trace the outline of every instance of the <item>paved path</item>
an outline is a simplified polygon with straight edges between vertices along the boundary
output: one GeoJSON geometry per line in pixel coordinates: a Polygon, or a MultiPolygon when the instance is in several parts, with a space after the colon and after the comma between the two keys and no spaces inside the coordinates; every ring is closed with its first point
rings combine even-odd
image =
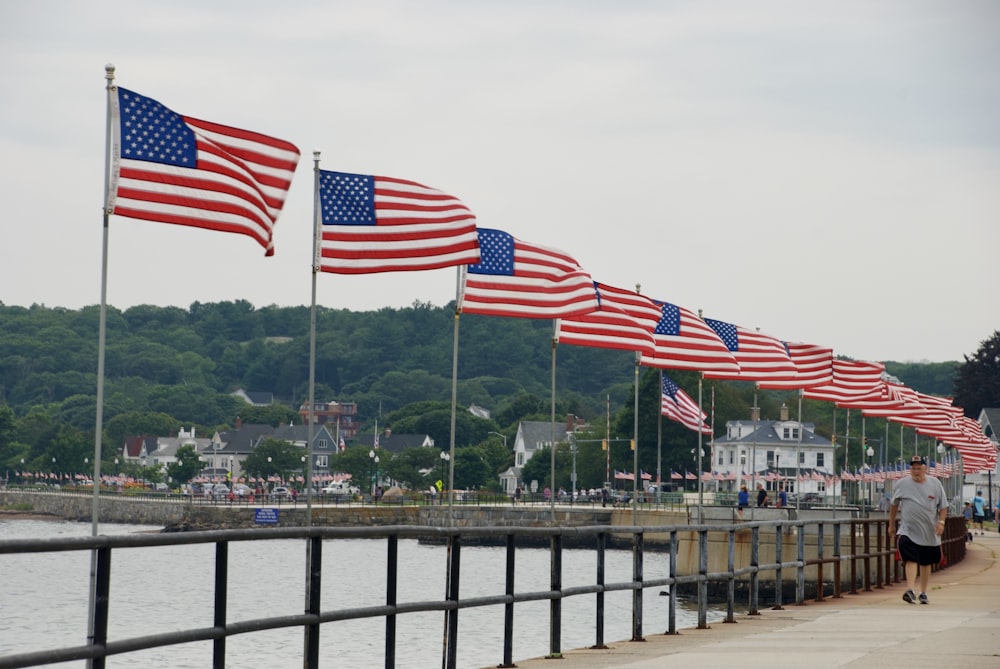
{"type": "Polygon", "coordinates": [[[515,662],[522,669],[637,669],[702,667],[719,669],[862,667],[924,669],[1000,668],[1000,535],[995,531],[982,536],[976,535],[963,562],[930,576],[930,605],[908,605],[901,598],[906,586],[901,583],[876,591],[787,607],[779,612],[764,608],[759,616],[738,615],[736,624],[713,623],[708,630],[686,629],[675,635],[647,635],[644,642],[623,641],[610,644],[608,650],[579,649],[566,652],[561,660],[539,658],[515,662]]]}

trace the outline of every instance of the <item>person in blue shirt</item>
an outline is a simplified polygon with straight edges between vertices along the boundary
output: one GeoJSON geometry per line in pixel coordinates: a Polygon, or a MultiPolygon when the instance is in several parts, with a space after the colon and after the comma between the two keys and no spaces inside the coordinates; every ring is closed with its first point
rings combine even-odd
{"type": "Polygon", "coordinates": [[[749,506],[749,494],[746,485],[742,485],[738,494],[738,514],[740,518],[742,518],[744,509],[749,506]]]}
{"type": "Polygon", "coordinates": [[[985,502],[981,491],[977,491],[975,496],[972,501],[973,517],[973,528],[974,530],[978,528],[980,536],[984,534],[985,506],[985,502]]]}
{"type": "Polygon", "coordinates": [[[785,490],[784,484],[781,484],[779,490],[777,507],[782,508],[787,507],[787,494],[785,490]]]}

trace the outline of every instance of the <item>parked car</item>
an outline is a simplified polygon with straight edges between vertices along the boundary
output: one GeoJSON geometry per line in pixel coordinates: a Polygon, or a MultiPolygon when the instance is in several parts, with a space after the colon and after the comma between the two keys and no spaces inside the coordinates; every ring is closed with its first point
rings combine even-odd
{"type": "Polygon", "coordinates": [[[271,492],[272,497],[279,498],[287,498],[291,497],[291,492],[287,487],[281,486],[276,486],[271,492]]]}
{"type": "Polygon", "coordinates": [[[238,496],[243,497],[247,497],[253,494],[253,491],[247,484],[238,483],[233,485],[233,492],[238,496]]]}
{"type": "Polygon", "coordinates": [[[351,486],[347,483],[342,481],[330,482],[321,492],[324,496],[345,497],[350,497],[359,494],[359,490],[356,486],[351,486]]]}

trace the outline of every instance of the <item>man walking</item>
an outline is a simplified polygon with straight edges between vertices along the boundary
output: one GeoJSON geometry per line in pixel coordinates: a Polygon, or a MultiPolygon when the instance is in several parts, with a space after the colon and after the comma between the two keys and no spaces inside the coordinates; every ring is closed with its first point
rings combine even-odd
{"type": "Polygon", "coordinates": [[[907,588],[902,597],[908,603],[928,604],[927,592],[931,566],[941,561],[941,536],[944,530],[947,513],[947,500],[941,483],[935,478],[928,478],[925,459],[915,454],[910,463],[910,477],[898,480],[895,486],[889,511],[889,530],[895,530],[898,552],[904,564],[907,588]],[[920,580],[920,596],[914,594],[918,576],[920,580]],[[898,514],[900,520],[898,530],[895,525],[898,514]]]}
{"type": "Polygon", "coordinates": [[[977,491],[975,496],[972,501],[973,519],[973,530],[978,529],[980,535],[984,535],[984,524],[986,509],[986,503],[982,495],[982,491],[977,491]]]}

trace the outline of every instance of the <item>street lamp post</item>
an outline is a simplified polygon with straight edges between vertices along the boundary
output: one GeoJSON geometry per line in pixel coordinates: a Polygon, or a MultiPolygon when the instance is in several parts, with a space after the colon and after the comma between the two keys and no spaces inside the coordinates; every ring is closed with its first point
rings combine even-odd
{"type": "Polygon", "coordinates": [[[868,503],[870,508],[873,504],[873,494],[875,483],[875,477],[871,465],[871,459],[874,455],[874,450],[870,445],[865,452],[869,462],[866,466],[867,466],[869,478],[868,503]]]}
{"type": "MultiPolygon", "coordinates": [[[[442,472],[439,481],[443,481],[447,477],[448,463],[450,460],[450,454],[448,451],[442,450],[440,456],[442,472]]],[[[439,492],[443,492],[443,483],[439,488],[435,482],[435,487],[439,492]]]]}

